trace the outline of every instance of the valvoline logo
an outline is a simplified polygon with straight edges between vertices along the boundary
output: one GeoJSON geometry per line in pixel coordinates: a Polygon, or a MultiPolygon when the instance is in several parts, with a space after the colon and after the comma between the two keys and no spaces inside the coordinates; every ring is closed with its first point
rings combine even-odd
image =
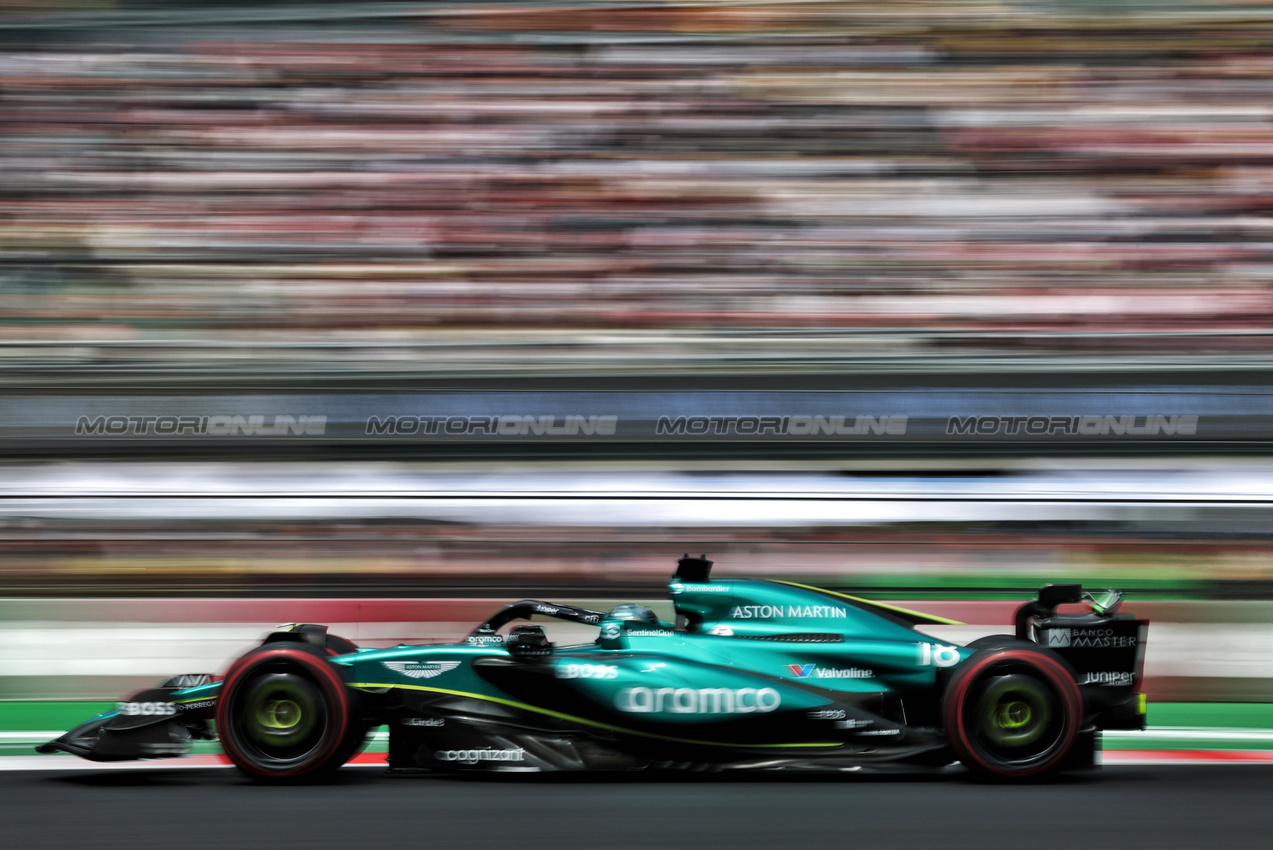
{"type": "Polygon", "coordinates": [[[813,673],[815,668],[815,664],[806,664],[802,665],[796,664],[790,664],[787,669],[797,678],[809,678],[813,673]]]}

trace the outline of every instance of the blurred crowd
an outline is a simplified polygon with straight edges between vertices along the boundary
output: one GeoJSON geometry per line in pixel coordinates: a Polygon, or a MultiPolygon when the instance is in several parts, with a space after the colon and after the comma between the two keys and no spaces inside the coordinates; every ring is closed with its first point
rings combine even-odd
{"type": "Polygon", "coordinates": [[[221,19],[196,3],[0,3],[0,339],[189,337],[415,339],[441,327],[501,331],[619,327],[1252,331],[1273,319],[1273,3],[915,0],[911,2],[719,2],[380,4],[381,17],[325,20],[334,7],[292,3],[228,4],[221,19]],[[127,13],[163,16],[129,28],[127,13]]]}
{"type": "Polygon", "coordinates": [[[1142,596],[1266,599],[1273,584],[1273,549],[1266,539],[1184,530],[1169,534],[1096,526],[1068,528],[1008,524],[1000,528],[919,525],[786,528],[526,525],[352,520],[345,522],[256,522],[246,519],[197,524],[178,517],[168,522],[115,516],[94,523],[8,522],[0,529],[0,583],[8,596],[212,595],[529,596],[566,593],[606,596],[633,594],[661,596],[675,560],[685,548],[706,552],[726,575],[794,580],[877,593],[1017,598],[1051,582],[1074,581],[1093,588],[1116,586],[1142,596]]]}

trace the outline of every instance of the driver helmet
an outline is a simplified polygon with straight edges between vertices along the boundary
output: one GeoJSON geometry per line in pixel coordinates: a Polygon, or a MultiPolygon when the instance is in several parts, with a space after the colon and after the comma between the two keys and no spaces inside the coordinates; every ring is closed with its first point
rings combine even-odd
{"type": "Polygon", "coordinates": [[[622,604],[611,609],[604,617],[609,620],[636,621],[658,628],[661,624],[659,618],[653,610],[647,607],[634,604],[622,604]]]}

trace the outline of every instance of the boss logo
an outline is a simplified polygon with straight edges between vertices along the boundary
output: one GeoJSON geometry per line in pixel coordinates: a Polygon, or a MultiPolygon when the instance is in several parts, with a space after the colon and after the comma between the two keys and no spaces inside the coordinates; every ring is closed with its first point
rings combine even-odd
{"type": "Polygon", "coordinates": [[[565,664],[555,667],[556,678],[572,679],[576,678],[609,679],[617,678],[618,673],[616,665],[592,664],[565,664]]]}
{"type": "Polygon", "coordinates": [[[119,711],[122,716],[158,716],[175,714],[178,710],[176,704],[171,702],[129,702],[120,704],[119,711]]]}

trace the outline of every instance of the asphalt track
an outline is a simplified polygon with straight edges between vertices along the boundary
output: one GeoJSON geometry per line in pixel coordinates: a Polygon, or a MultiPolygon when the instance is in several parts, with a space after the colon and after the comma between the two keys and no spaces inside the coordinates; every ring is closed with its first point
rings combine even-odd
{"type": "Polygon", "coordinates": [[[440,848],[716,848],[880,848],[924,850],[1010,848],[1268,848],[1273,820],[1273,765],[1236,766],[1118,766],[1042,784],[988,785],[970,781],[963,775],[860,775],[778,777],[771,775],[597,777],[505,777],[387,776],[378,768],[345,768],[333,783],[315,787],[260,787],[230,769],[187,770],[175,769],[15,772],[0,775],[0,846],[8,848],[342,848],[385,847],[440,848]]]}

